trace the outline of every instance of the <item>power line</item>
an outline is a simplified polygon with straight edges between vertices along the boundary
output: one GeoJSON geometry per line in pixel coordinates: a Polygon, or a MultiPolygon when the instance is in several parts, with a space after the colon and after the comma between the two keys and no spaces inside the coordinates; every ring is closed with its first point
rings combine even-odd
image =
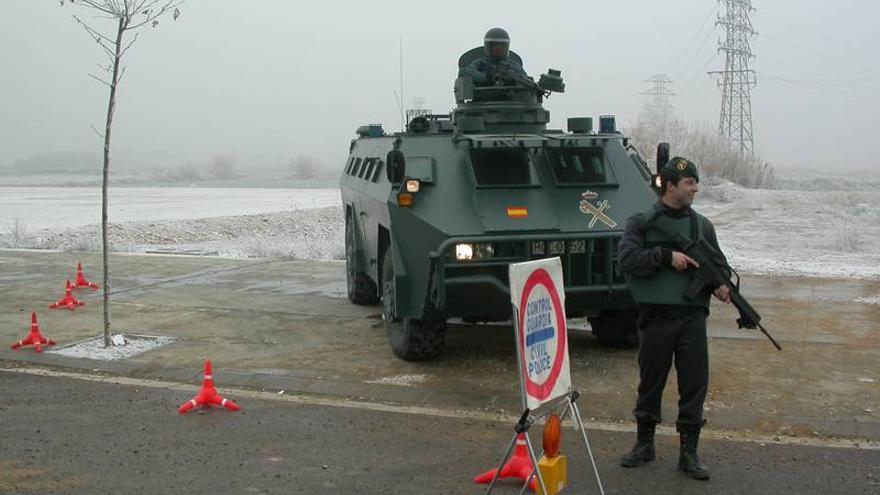
{"type": "MultiPolygon", "coordinates": [[[[853,66],[853,61],[849,60],[845,60],[841,57],[842,51],[836,50],[823,46],[819,49],[799,44],[788,39],[767,34],[764,34],[763,36],[789,46],[809,55],[816,57],[821,57],[826,61],[823,69],[827,70],[829,59],[836,62],[841,63],[845,62],[849,66],[853,66]]],[[[860,69],[872,74],[876,74],[876,67],[870,67],[866,65],[857,64],[860,69]]]]}
{"type": "Polygon", "coordinates": [[[820,91],[842,99],[855,100],[862,101],[869,100],[873,102],[880,102],[876,95],[865,93],[856,93],[853,91],[864,90],[868,88],[852,88],[848,87],[843,91],[838,88],[829,87],[826,83],[820,81],[774,76],[761,72],[757,72],[762,76],[762,80],[777,82],[793,85],[803,89],[820,91]]]}
{"type": "Polygon", "coordinates": [[[678,79],[686,70],[695,59],[699,55],[702,48],[706,43],[713,33],[711,28],[706,34],[697,50],[693,54],[689,61],[676,73],[674,79],[678,79]]]}
{"type": "MultiPolygon", "coordinates": [[[[763,7],[758,15],[770,17],[770,19],[782,24],[799,30],[811,35],[815,38],[820,39],[826,42],[837,43],[841,43],[851,49],[856,51],[860,51],[866,47],[864,46],[856,46],[839,37],[832,37],[825,34],[811,29],[793,22],[780,16],[773,14],[763,7]]],[[[877,56],[876,51],[873,55],[877,56]]]]}
{"type": "MultiPolygon", "coordinates": [[[[715,12],[715,8],[712,7],[699,29],[695,32],[693,37],[688,42],[685,49],[677,58],[674,63],[669,65],[669,67],[675,68],[685,57],[693,46],[694,41],[697,39],[712,17],[715,12]]],[[[692,58],[679,72],[682,72],[692,61],[693,57],[692,58]]],[[[713,30],[710,26],[708,33],[711,34],[713,30]]],[[[705,41],[704,41],[697,50],[697,54],[705,41]]]]}
{"type": "Polygon", "coordinates": [[[718,52],[715,52],[707,61],[688,82],[681,90],[681,94],[690,87],[693,83],[695,81],[701,76],[705,74],[705,69],[709,67],[709,66],[718,56],[718,52]]]}

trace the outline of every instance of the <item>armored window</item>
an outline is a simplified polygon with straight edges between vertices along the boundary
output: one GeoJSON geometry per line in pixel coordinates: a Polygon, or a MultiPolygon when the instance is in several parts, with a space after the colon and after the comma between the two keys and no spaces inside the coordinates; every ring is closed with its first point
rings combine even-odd
{"type": "Polygon", "coordinates": [[[488,149],[471,149],[470,154],[470,159],[477,186],[528,186],[536,183],[531,164],[531,154],[528,148],[490,148],[488,149]]]}
{"type": "Polygon", "coordinates": [[[354,157],[350,157],[345,167],[344,172],[344,173],[349,174],[352,167],[352,165],[354,162],[354,157]]]}
{"type": "Polygon", "coordinates": [[[361,158],[356,158],[353,167],[351,168],[350,175],[355,176],[357,175],[361,166],[362,160],[361,158]]]}
{"type": "Polygon", "coordinates": [[[589,184],[604,183],[608,181],[603,149],[598,147],[581,148],[564,147],[566,148],[548,148],[547,153],[548,160],[554,177],[558,184],[589,184]]]}
{"type": "Polygon", "coordinates": [[[368,179],[372,176],[372,172],[374,167],[374,165],[377,160],[376,158],[367,158],[358,176],[360,178],[364,179],[368,179]]]}
{"type": "Polygon", "coordinates": [[[383,163],[385,163],[381,160],[377,160],[375,165],[375,169],[373,173],[372,177],[370,180],[373,182],[377,182],[381,172],[383,163]]]}

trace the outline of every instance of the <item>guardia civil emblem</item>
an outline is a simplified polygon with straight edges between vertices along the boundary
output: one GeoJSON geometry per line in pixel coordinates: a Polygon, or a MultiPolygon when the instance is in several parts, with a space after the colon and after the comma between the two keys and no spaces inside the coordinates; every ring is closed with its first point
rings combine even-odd
{"type": "Polygon", "coordinates": [[[608,216],[605,212],[610,209],[610,204],[607,199],[593,203],[598,197],[598,193],[589,190],[581,194],[582,198],[580,202],[579,210],[583,213],[591,217],[588,227],[593,229],[599,220],[610,228],[615,228],[618,224],[608,216]]]}

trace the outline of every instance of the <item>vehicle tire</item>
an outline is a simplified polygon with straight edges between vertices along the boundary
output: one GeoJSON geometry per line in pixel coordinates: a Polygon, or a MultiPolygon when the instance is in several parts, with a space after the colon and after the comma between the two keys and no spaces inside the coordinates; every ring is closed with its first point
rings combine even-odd
{"type": "Polygon", "coordinates": [[[627,310],[606,310],[596,317],[588,318],[592,328],[592,331],[602,345],[617,348],[635,348],[639,346],[638,329],[638,311],[629,309],[627,310]]]}
{"type": "MultiPolygon", "coordinates": [[[[407,361],[421,361],[435,358],[441,353],[445,342],[446,326],[446,320],[423,320],[411,318],[394,318],[389,312],[389,304],[385,304],[384,318],[391,348],[396,356],[407,361]]],[[[382,281],[383,297],[394,297],[394,288],[393,283],[394,271],[391,251],[392,247],[388,247],[384,256],[382,281]]]]}
{"type": "Polygon", "coordinates": [[[346,270],[347,294],[350,301],[356,304],[363,305],[371,305],[376,304],[379,300],[376,284],[371,280],[367,274],[356,271],[355,254],[356,250],[355,229],[351,215],[347,213],[345,224],[345,248],[346,270]]]}

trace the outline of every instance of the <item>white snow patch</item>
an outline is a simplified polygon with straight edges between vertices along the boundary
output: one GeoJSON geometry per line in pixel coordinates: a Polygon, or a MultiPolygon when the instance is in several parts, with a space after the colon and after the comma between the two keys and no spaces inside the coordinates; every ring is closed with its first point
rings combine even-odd
{"type": "Polygon", "coordinates": [[[124,334],[125,345],[112,345],[104,348],[104,339],[102,335],[62,347],[46,351],[48,353],[77,358],[85,358],[99,360],[120,360],[130,358],[156,348],[174,343],[177,338],[166,336],[154,336],[131,334],[124,334]]]}
{"type": "Polygon", "coordinates": [[[868,297],[860,297],[855,300],[856,302],[863,303],[867,304],[880,305],[880,295],[876,296],[868,297]]]}
{"type": "Polygon", "coordinates": [[[425,382],[427,378],[427,376],[423,374],[412,374],[410,375],[399,375],[389,376],[374,380],[367,381],[366,383],[381,384],[390,385],[407,386],[407,387],[416,385],[425,382]]]}

